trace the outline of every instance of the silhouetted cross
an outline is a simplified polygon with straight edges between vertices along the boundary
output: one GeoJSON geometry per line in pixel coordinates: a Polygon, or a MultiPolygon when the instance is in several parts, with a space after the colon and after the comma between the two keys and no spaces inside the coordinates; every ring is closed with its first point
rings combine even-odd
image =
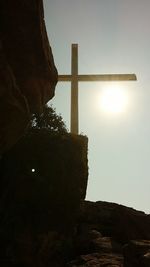
{"type": "Polygon", "coordinates": [[[132,81],[136,80],[136,75],[134,74],[108,74],[98,75],[100,74],[92,75],[79,75],[78,72],[78,44],[72,44],[72,48],[71,65],[71,75],[59,75],[58,77],[58,81],[63,82],[71,82],[71,133],[78,134],[78,82],[82,82],[107,81],[132,81]]]}

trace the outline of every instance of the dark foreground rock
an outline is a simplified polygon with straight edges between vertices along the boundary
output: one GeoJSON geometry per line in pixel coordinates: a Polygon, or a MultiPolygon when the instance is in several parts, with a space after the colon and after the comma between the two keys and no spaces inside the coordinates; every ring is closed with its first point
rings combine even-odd
{"type": "Polygon", "coordinates": [[[8,152],[4,155],[0,162],[0,266],[5,267],[9,266],[38,267],[122,267],[150,267],[150,216],[142,212],[118,204],[99,201],[97,202],[84,201],[86,192],[88,172],[87,157],[87,138],[82,136],[52,134],[48,131],[44,129],[42,130],[35,130],[31,132],[25,137],[8,152]]]}
{"type": "MultiPolygon", "coordinates": [[[[53,217],[48,213],[46,219],[44,216],[45,210],[40,214],[41,220],[34,222],[36,225],[33,232],[33,227],[26,222],[20,222],[21,230],[18,231],[19,221],[13,218],[18,225],[14,236],[9,228],[8,237],[9,240],[11,232],[11,238],[16,237],[13,248],[11,242],[8,248],[9,262],[9,266],[18,266],[17,264],[28,267],[33,266],[44,267],[48,266],[59,267],[127,267],[150,267],[150,241],[149,237],[150,221],[150,217],[142,212],[113,203],[101,202],[95,202],[83,201],[81,207],[78,219],[74,217],[75,210],[68,210],[69,221],[66,220],[64,216],[66,212],[63,205],[62,207],[62,213],[59,208],[53,212],[53,217]],[[119,226],[119,221],[117,221],[125,211],[127,226],[123,224],[119,226]],[[74,221],[72,224],[74,230],[70,233],[68,222],[72,222],[72,217],[74,221]],[[54,220],[54,216],[57,224],[52,226],[51,222],[54,220]],[[24,226],[24,231],[22,231],[22,223],[24,226]],[[37,225],[41,228],[37,230],[37,225]],[[68,230],[64,228],[68,225],[68,230]],[[134,233],[134,241],[132,239],[134,233]]],[[[7,266],[2,257],[4,246],[4,241],[1,234],[1,240],[2,244],[1,249],[1,266],[7,266]]],[[[42,199],[42,209],[44,203],[42,199]]],[[[28,218],[29,222],[32,218],[28,218]]],[[[5,238],[5,242],[9,242],[5,238]]],[[[55,207],[55,202],[52,203],[55,207]]],[[[74,192],[72,196],[74,199],[74,192]]],[[[70,208],[72,204],[70,201],[70,208]]]]}

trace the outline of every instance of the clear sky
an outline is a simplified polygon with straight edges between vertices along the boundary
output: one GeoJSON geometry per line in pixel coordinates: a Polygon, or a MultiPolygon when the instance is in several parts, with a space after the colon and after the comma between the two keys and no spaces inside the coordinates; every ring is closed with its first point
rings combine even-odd
{"type": "MultiPolygon", "coordinates": [[[[112,114],[101,109],[100,104],[103,92],[110,83],[83,83],[79,85],[79,112],[80,122],[79,124],[80,132],[88,136],[89,140],[89,149],[88,153],[89,167],[89,179],[87,193],[87,199],[94,201],[100,200],[114,202],[138,209],[150,214],[150,14],[150,0],[44,0],[45,14],[45,20],[49,39],[53,52],[55,63],[58,70],[59,74],[70,74],[71,64],[71,43],[78,43],[79,47],[79,74],[130,73],[136,73],[138,80],[137,82],[119,82],[118,84],[125,94],[128,99],[128,104],[124,112],[112,114]]],[[[54,99],[50,101],[56,109],[57,113],[61,113],[69,129],[70,125],[70,84],[66,83],[58,83],[54,99]]]]}

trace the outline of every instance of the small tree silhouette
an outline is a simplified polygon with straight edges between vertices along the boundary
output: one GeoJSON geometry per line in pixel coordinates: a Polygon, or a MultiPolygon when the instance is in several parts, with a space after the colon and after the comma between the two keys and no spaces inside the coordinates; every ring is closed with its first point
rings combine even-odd
{"type": "Polygon", "coordinates": [[[51,106],[45,105],[41,114],[34,114],[32,115],[31,124],[31,129],[47,129],[52,132],[63,133],[67,133],[68,131],[65,124],[62,119],[61,115],[57,115],[56,112],[55,108],[52,107],[52,104],[51,106]]]}

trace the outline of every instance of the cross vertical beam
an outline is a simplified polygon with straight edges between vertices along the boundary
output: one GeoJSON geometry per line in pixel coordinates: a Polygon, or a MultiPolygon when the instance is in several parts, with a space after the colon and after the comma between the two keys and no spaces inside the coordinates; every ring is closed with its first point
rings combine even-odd
{"type": "Polygon", "coordinates": [[[78,127],[79,129],[78,122],[78,77],[77,79],[78,73],[78,45],[76,44],[72,44],[72,51],[71,68],[71,73],[72,77],[71,82],[71,119],[70,123],[71,127],[71,133],[79,134],[78,133],[78,127]]]}

